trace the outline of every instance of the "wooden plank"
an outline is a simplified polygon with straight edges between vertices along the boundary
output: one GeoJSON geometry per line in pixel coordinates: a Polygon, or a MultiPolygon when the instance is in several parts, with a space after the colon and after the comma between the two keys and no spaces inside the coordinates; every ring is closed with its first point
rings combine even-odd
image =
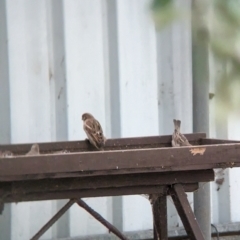
{"type": "MultiPolygon", "coordinates": [[[[166,135],[162,136],[138,137],[130,138],[108,139],[106,143],[105,150],[106,151],[110,150],[129,149],[149,148],[170,147],[171,145],[171,141],[172,135],[166,135]]],[[[75,141],[59,142],[39,143],[40,151],[42,153],[51,153],[55,151],[67,150],[71,152],[80,152],[96,150],[90,146],[88,142],[84,140],[85,141],[75,141]]],[[[16,154],[26,154],[30,149],[32,144],[13,144],[9,145],[0,145],[0,151],[3,150],[3,151],[8,150],[16,154]]],[[[206,133],[196,133],[192,134],[184,134],[193,145],[199,145],[200,139],[206,137],[206,133]]]]}
{"type": "Polygon", "coordinates": [[[202,171],[196,171],[161,173],[152,173],[132,174],[116,176],[101,176],[87,177],[75,178],[53,179],[49,179],[26,181],[19,181],[8,183],[0,183],[0,189],[11,188],[11,192],[16,193],[14,194],[33,192],[57,191],[64,190],[87,189],[107,188],[122,187],[140,186],[159,185],[171,185],[177,183],[185,183],[206,182],[214,180],[214,174],[213,170],[204,170],[202,171]]]}
{"type": "Polygon", "coordinates": [[[138,149],[126,150],[74,153],[64,154],[43,155],[30,157],[29,156],[8,158],[0,158],[0,180],[2,181],[4,177],[15,176],[20,176],[26,179],[25,175],[36,175],[40,178],[53,177],[55,178],[62,177],[61,173],[66,177],[73,177],[72,174],[77,174],[78,176],[95,175],[125,174],[147,172],[160,172],[181,171],[218,168],[236,167],[240,167],[240,143],[236,144],[212,145],[194,146],[175,148],[138,149]]]}
{"type": "MultiPolygon", "coordinates": [[[[157,233],[158,239],[161,240],[168,240],[168,235],[167,216],[167,199],[166,195],[162,195],[164,196],[158,196],[156,200],[153,205],[153,212],[154,216],[155,230],[157,233]]],[[[156,236],[155,237],[156,239],[156,236]]]]}
{"type": "MultiPolygon", "coordinates": [[[[159,193],[157,194],[165,193],[167,186],[162,186],[157,185],[153,186],[145,186],[123,187],[115,188],[83,189],[67,190],[51,192],[50,191],[40,192],[34,193],[36,192],[16,194],[11,192],[11,189],[5,189],[6,196],[3,198],[3,202],[13,202],[34,201],[49,200],[66,199],[77,198],[92,197],[111,196],[134,195],[144,194],[159,193]]],[[[198,183],[191,183],[189,184],[183,184],[183,187],[186,192],[192,192],[198,189],[198,183]]]]}
{"type": "Polygon", "coordinates": [[[170,189],[170,194],[174,202],[175,206],[182,221],[186,231],[190,239],[195,240],[204,240],[204,238],[199,226],[197,222],[187,198],[187,196],[182,185],[180,184],[174,184],[170,189]]]}

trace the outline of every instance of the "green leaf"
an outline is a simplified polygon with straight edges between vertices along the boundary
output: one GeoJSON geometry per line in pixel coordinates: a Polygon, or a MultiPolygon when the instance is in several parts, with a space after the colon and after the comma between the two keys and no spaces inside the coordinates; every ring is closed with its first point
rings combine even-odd
{"type": "Polygon", "coordinates": [[[172,5],[173,1],[174,0],[154,0],[152,3],[152,9],[154,10],[165,7],[172,5]]]}

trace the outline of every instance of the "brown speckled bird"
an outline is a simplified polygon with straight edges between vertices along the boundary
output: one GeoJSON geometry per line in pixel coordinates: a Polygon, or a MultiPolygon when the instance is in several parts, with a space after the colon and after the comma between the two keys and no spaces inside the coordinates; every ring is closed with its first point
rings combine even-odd
{"type": "Polygon", "coordinates": [[[99,122],[89,113],[84,113],[82,116],[83,124],[83,128],[86,133],[91,144],[97,148],[99,150],[103,150],[103,146],[105,145],[106,139],[103,133],[102,127],[101,126],[99,122]]]}
{"type": "Polygon", "coordinates": [[[39,155],[40,154],[39,149],[39,145],[37,144],[33,144],[30,150],[26,155],[28,156],[39,155]]]}
{"type": "Polygon", "coordinates": [[[191,145],[188,141],[186,137],[180,132],[181,121],[179,120],[174,119],[174,121],[173,119],[175,129],[174,130],[172,137],[172,147],[191,146],[191,145]]]}

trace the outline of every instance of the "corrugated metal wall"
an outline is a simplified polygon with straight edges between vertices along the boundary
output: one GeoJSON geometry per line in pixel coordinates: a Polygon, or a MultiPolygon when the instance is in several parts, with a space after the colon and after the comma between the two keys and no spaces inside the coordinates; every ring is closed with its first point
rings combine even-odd
{"type": "MultiPolygon", "coordinates": [[[[20,0],[0,0],[0,143],[19,143],[86,139],[82,129],[81,114],[86,111],[93,113],[101,123],[108,137],[123,137],[171,134],[173,129],[172,118],[179,118],[183,121],[182,132],[192,132],[192,103],[191,38],[190,23],[180,22],[157,34],[149,10],[149,0],[20,0]]],[[[21,240],[29,239],[66,201],[46,201],[5,205],[4,213],[0,218],[0,240],[10,239],[21,240]]],[[[152,228],[152,217],[148,201],[140,196],[127,196],[123,197],[89,199],[85,201],[120,229],[126,231],[142,230],[152,228]]],[[[214,223],[240,221],[239,207],[240,194],[238,190],[240,184],[239,171],[235,169],[227,172],[227,179],[219,192],[216,191],[216,186],[212,183],[212,219],[214,223]]],[[[73,206],[42,238],[84,236],[82,235],[106,233],[106,229],[77,206],[73,206]]],[[[236,116],[231,116],[230,121],[226,118],[221,126],[217,125],[214,116],[214,98],[210,101],[211,119],[211,136],[235,139],[239,139],[240,129],[236,116]]],[[[168,199],[169,227],[173,228],[181,224],[170,199],[168,199]]],[[[211,91],[214,92],[214,81],[222,68],[212,62],[211,91]]],[[[190,8],[191,0],[177,0],[177,4],[190,8]]],[[[188,195],[192,204],[192,194],[188,195]]]]}

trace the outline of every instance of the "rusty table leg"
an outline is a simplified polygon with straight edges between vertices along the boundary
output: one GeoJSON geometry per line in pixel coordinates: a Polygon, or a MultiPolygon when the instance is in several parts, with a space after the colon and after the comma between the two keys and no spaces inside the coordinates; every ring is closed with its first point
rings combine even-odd
{"type": "Polygon", "coordinates": [[[72,199],[68,201],[54,216],[40,229],[38,233],[37,233],[29,240],[37,240],[53,225],[67,210],[77,201],[72,199]]]}
{"type": "Polygon", "coordinates": [[[204,238],[200,228],[196,220],[196,218],[193,212],[189,203],[185,192],[181,184],[174,184],[170,189],[170,194],[172,198],[179,215],[182,221],[186,231],[191,240],[204,240],[204,238]]]}
{"type": "Polygon", "coordinates": [[[157,232],[154,221],[153,223],[153,238],[154,240],[158,240],[158,236],[157,232]]]}
{"type": "MultiPolygon", "coordinates": [[[[167,240],[168,238],[167,218],[167,202],[166,195],[163,196],[158,196],[156,200],[153,204],[153,210],[154,220],[154,224],[157,235],[158,238],[155,239],[162,240],[167,240]]],[[[156,236],[154,234],[154,240],[156,236]]]]}
{"type": "Polygon", "coordinates": [[[115,234],[117,236],[122,240],[128,240],[128,238],[123,235],[119,230],[105,219],[98,213],[95,211],[89,206],[81,199],[76,200],[76,202],[78,205],[84,209],[90,214],[97,220],[101,223],[107,228],[108,228],[109,232],[111,232],[115,234]]]}

